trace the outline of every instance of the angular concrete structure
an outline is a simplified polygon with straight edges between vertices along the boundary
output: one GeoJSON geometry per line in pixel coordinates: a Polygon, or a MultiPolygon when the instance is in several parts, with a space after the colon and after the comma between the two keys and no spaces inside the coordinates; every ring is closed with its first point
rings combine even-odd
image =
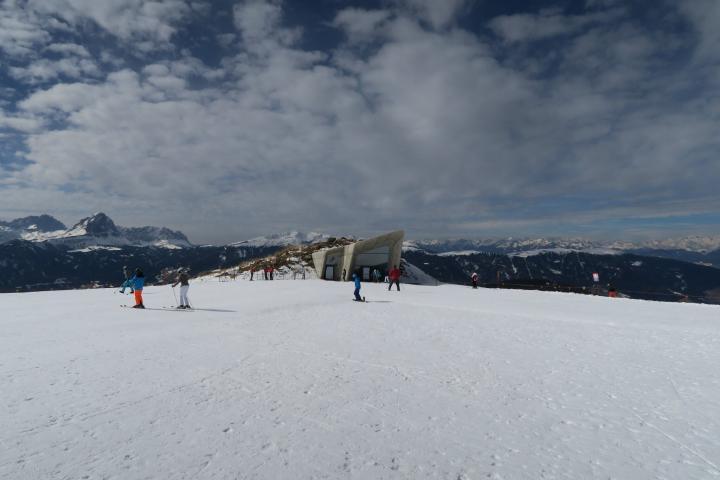
{"type": "Polygon", "coordinates": [[[354,271],[358,271],[364,281],[371,280],[373,271],[377,269],[383,279],[394,265],[400,266],[404,231],[396,231],[384,235],[356,242],[350,245],[322,250],[313,253],[313,261],[318,277],[325,280],[344,281],[350,280],[354,271]]]}

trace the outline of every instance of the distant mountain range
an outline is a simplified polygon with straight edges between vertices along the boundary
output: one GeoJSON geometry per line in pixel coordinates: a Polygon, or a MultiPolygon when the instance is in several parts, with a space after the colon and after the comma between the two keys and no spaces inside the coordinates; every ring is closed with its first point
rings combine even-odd
{"type": "MultiPolygon", "coordinates": [[[[551,286],[573,289],[592,288],[592,272],[600,273],[602,286],[611,283],[631,296],[661,300],[673,300],[688,296],[699,301],[717,301],[720,296],[720,237],[688,237],[683,239],[646,242],[604,242],[581,239],[546,238],[462,239],[406,241],[404,247],[405,268],[413,270],[417,267],[441,282],[467,284],[471,272],[477,272],[484,284],[496,283],[544,288],[551,286]]],[[[183,233],[162,227],[120,227],[102,212],[81,220],[69,228],[48,214],[0,222],[0,267],[4,271],[0,281],[0,291],[21,291],[119,285],[123,266],[144,268],[151,283],[165,268],[190,267],[195,274],[211,270],[236,266],[242,261],[268,256],[290,245],[305,245],[327,241],[331,236],[322,233],[294,231],[244,240],[224,246],[194,246],[183,233]]]]}
{"type": "Polygon", "coordinates": [[[607,241],[607,242],[573,238],[525,238],[519,239],[510,237],[501,239],[454,239],[406,241],[404,245],[404,251],[419,251],[431,254],[450,256],[489,253],[523,257],[532,256],[547,253],[561,253],[578,252],[599,255],[611,255],[632,254],[674,259],[709,266],[720,267],[720,237],[708,237],[695,236],[675,239],[641,242],[607,241]]]}
{"type": "Polygon", "coordinates": [[[84,218],[70,228],[48,215],[34,216],[17,219],[9,222],[0,222],[0,243],[19,239],[34,242],[46,242],[56,245],[63,245],[74,248],[84,248],[102,246],[123,246],[177,248],[184,248],[192,246],[186,236],[181,232],[162,227],[119,227],[105,213],[97,213],[89,217],[84,218]]]}
{"type": "Polygon", "coordinates": [[[127,266],[131,271],[139,267],[144,270],[148,284],[157,283],[164,270],[175,270],[180,267],[189,268],[193,275],[219,268],[228,268],[248,259],[268,256],[278,248],[215,246],[194,246],[182,248],[123,246],[119,247],[99,246],[74,249],[64,245],[47,242],[32,242],[24,240],[14,240],[0,244],[0,271],[4,272],[0,277],[0,292],[28,291],[119,286],[123,281],[123,267],[127,266]]]}
{"type": "Polygon", "coordinates": [[[502,253],[524,252],[536,250],[564,250],[581,251],[598,250],[612,252],[622,252],[641,249],[652,250],[682,250],[699,253],[707,253],[720,249],[720,236],[691,236],[673,239],[653,240],[641,242],[615,241],[602,241],[579,238],[518,238],[454,239],[416,240],[406,241],[404,246],[408,249],[417,248],[436,253],[471,250],[502,253]]]}
{"type": "Polygon", "coordinates": [[[258,237],[230,244],[232,246],[274,247],[281,247],[293,245],[299,245],[316,243],[325,241],[331,238],[328,234],[313,232],[306,233],[295,231],[258,237]]]}
{"type": "Polygon", "coordinates": [[[687,297],[689,301],[713,303],[720,303],[720,269],[672,259],[631,254],[602,255],[580,252],[547,252],[524,256],[490,253],[434,254],[419,250],[408,250],[403,253],[403,258],[443,283],[470,284],[470,274],[477,272],[482,285],[503,287],[588,292],[596,287],[603,291],[610,285],[632,298],[668,301],[677,301],[687,297]],[[599,273],[600,281],[596,286],[593,280],[593,273],[599,273]]]}

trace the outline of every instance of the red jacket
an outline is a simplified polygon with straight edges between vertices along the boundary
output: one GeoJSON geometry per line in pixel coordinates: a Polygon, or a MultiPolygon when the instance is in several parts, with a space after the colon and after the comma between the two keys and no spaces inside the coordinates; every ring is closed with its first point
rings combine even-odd
{"type": "Polygon", "coordinates": [[[390,280],[395,281],[399,280],[401,275],[400,269],[394,268],[390,270],[389,275],[390,280]]]}

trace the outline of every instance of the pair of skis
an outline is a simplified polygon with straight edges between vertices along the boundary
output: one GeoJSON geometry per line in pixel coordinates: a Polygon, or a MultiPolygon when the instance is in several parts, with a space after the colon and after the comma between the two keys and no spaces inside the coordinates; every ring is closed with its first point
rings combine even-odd
{"type": "MultiPolygon", "coordinates": [[[[175,307],[168,307],[152,308],[146,307],[144,308],[137,308],[137,310],[141,310],[164,311],[170,311],[191,312],[195,310],[191,308],[186,308],[182,309],[175,307]]],[[[132,305],[120,305],[120,307],[125,308],[134,308],[134,306],[132,305]]]]}

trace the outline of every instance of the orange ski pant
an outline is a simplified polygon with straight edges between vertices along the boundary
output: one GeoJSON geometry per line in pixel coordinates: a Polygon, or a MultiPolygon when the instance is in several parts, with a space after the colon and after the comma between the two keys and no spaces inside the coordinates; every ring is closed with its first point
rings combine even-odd
{"type": "Polygon", "coordinates": [[[135,290],[134,292],[134,296],[136,305],[144,304],[143,303],[142,294],[142,290],[135,290]]]}

